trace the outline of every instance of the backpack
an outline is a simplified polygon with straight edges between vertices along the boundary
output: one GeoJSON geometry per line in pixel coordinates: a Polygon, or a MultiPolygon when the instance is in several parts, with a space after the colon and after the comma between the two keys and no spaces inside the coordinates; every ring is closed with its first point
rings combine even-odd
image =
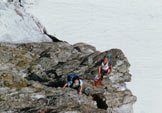
{"type": "MultiPolygon", "coordinates": [[[[68,81],[73,83],[71,85],[70,87],[72,87],[74,83],[74,79],[75,77],[79,77],[77,74],[70,74],[68,77],[68,81]]],[[[80,80],[82,79],[79,78],[79,87],[80,85],[80,80]]]]}
{"type": "Polygon", "coordinates": [[[73,78],[79,75],[75,74],[70,74],[68,77],[68,81],[73,81],[73,78]]]}

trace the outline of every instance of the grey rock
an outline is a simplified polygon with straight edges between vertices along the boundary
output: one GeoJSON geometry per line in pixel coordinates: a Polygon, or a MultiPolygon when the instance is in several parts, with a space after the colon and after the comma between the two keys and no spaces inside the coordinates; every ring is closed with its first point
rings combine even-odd
{"type": "Polygon", "coordinates": [[[83,43],[79,43],[75,44],[72,46],[80,52],[88,55],[89,54],[94,53],[96,50],[96,48],[90,45],[83,43]]]}
{"type": "Polygon", "coordinates": [[[23,113],[37,113],[45,110],[51,113],[73,113],[71,112],[81,113],[132,113],[133,109],[133,105],[137,99],[126,86],[125,82],[130,82],[132,76],[129,72],[130,65],[127,59],[122,51],[118,49],[112,49],[104,52],[100,52],[96,50],[96,48],[90,45],[82,43],[71,45],[66,42],[52,42],[50,43],[36,43],[20,44],[0,43],[0,98],[0,112],[23,113]],[[91,84],[94,80],[95,76],[98,75],[98,65],[100,65],[103,58],[107,53],[111,53],[111,62],[113,69],[110,77],[104,77],[103,82],[104,86],[100,86],[96,87],[91,84]],[[83,89],[83,93],[80,97],[77,90],[72,88],[66,88],[63,92],[61,88],[67,80],[67,76],[72,73],[77,73],[83,81],[84,85],[83,89]]]}

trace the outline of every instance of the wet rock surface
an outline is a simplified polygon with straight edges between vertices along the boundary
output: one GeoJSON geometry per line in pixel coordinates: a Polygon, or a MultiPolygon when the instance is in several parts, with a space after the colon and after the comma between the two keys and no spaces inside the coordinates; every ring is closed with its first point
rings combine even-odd
{"type": "Polygon", "coordinates": [[[96,48],[90,45],[82,43],[71,45],[66,42],[52,42],[48,43],[36,43],[18,44],[0,43],[0,113],[40,113],[38,112],[44,113],[48,112],[49,113],[133,113],[133,105],[136,101],[136,98],[126,86],[126,82],[131,82],[131,74],[129,73],[129,69],[130,65],[127,59],[121,50],[117,49],[112,49],[104,52],[100,52],[96,50],[96,48]],[[107,53],[111,53],[111,63],[113,67],[113,70],[110,77],[105,77],[102,82],[103,82],[104,86],[100,86],[96,87],[91,84],[93,80],[98,73],[98,69],[97,68],[107,53]],[[84,83],[83,93],[80,97],[78,94],[78,91],[72,88],[66,88],[63,92],[61,88],[67,80],[67,76],[72,73],[77,73],[82,79],[84,83]]]}

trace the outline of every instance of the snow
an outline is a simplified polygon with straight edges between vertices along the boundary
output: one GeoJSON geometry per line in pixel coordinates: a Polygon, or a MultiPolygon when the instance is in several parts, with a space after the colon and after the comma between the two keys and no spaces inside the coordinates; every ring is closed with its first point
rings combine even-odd
{"type": "Polygon", "coordinates": [[[5,1],[0,1],[0,41],[3,42],[21,43],[26,42],[24,43],[33,42],[48,42],[52,40],[46,36],[42,33],[42,31],[44,27],[40,24],[38,20],[25,12],[21,7],[15,4],[11,3],[10,4],[5,1]]]}
{"type": "Polygon", "coordinates": [[[129,61],[132,65],[130,71],[133,75],[131,83],[127,84],[128,86],[138,98],[138,100],[134,107],[134,113],[161,113],[162,99],[162,68],[162,30],[162,0],[39,0],[39,2],[30,7],[27,11],[31,13],[38,18],[47,29],[49,33],[54,34],[62,40],[68,41],[72,44],[78,42],[85,42],[96,46],[99,50],[103,51],[112,48],[119,48],[123,50],[129,61]]]}

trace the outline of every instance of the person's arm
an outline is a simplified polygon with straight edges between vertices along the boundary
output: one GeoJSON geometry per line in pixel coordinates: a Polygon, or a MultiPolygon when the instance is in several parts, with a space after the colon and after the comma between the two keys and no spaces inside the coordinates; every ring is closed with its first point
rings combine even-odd
{"type": "Polygon", "coordinates": [[[99,66],[98,69],[99,74],[99,78],[101,78],[101,66],[99,66]]]}
{"type": "Polygon", "coordinates": [[[82,92],[83,86],[80,86],[79,91],[79,95],[82,95],[82,92]]]}
{"type": "Polygon", "coordinates": [[[113,65],[109,66],[110,72],[109,70],[108,75],[109,77],[112,71],[112,66],[113,65]]]}
{"type": "Polygon", "coordinates": [[[62,88],[63,91],[65,88],[66,86],[67,88],[68,84],[67,82],[62,88]]]}
{"type": "Polygon", "coordinates": [[[80,96],[82,93],[83,85],[83,81],[82,80],[78,81],[80,82],[79,93],[80,96]]]}

